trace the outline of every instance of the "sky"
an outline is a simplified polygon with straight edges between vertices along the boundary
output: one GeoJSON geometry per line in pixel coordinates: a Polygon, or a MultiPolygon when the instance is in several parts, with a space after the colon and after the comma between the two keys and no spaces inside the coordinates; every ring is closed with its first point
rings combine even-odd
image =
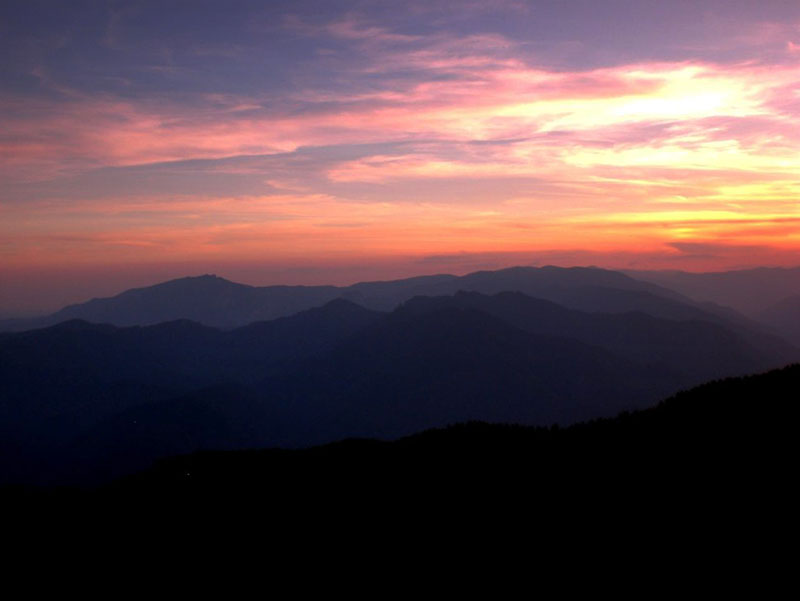
{"type": "Polygon", "coordinates": [[[342,284],[431,273],[458,273],[516,265],[596,265],[613,268],[713,271],[760,265],[800,265],[800,2],[719,0],[523,0],[291,1],[4,1],[0,8],[0,316],[51,311],[68,304],[179,276],[211,273],[249,284],[342,284]]]}

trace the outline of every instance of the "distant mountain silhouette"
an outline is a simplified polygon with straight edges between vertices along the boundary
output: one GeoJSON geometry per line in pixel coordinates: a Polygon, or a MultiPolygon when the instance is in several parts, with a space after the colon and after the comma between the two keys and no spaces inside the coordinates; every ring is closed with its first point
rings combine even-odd
{"type": "Polygon", "coordinates": [[[394,438],[427,428],[471,420],[533,424],[571,423],[650,405],[676,390],[708,379],[760,370],[796,359],[779,341],[771,347],[769,338],[753,341],[737,330],[702,321],[670,321],[641,313],[609,314],[579,312],[515,292],[490,296],[464,292],[448,297],[412,299],[389,314],[376,313],[341,298],[299,314],[226,331],[183,320],[153,326],[120,328],[74,320],[45,329],[0,335],[0,445],[6,457],[15,457],[2,467],[5,481],[26,477],[103,479],[141,468],[157,457],[205,448],[243,448],[255,446],[305,446],[352,436],[394,438]]]}
{"type": "Polygon", "coordinates": [[[120,326],[139,325],[148,325],[180,319],[187,319],[217,327],[228,328],[287,315],[320,305],[340,296],[338,289],[332,286],[273,286],[260,288],[236,283],[211,275],[178,279],[148,287],[129,290],[111,298],[95,299],[81,304],[68,306],[49,317],[50,321],[63,321],[69,319],[81,319],[98,323],[109,323],[120,326]]]}
{"type": "Polygon", "coordinates": [[[46,318],[0,321],[0,329],[18,331],[51,325],[71,319],[80,319],[95,323],[108,323],[119,326],[148,325],[186,318],[210,326],[228,329],[293,314],[341,297],[373,310],[390,311],[414,296],[450,295],[462,290],[493,294],[506,291],[516,291],[585,311],[618,312],[639,311],[670,319],[702,319],[728,322],[736,320],[732,312],[699,305],[672,291],[650,283],[638,281],[621,273],[597,268],[517,267],[502,270],[477,272],[461,277],[449,275],[426,276],[385,282],[365,282],[346,287],[324,286],[277,286],[257,287],[237,284],[212,275],[183,278],[144,288],[129,290],[111,298],[97,299],[67,307],[46,318]]]}

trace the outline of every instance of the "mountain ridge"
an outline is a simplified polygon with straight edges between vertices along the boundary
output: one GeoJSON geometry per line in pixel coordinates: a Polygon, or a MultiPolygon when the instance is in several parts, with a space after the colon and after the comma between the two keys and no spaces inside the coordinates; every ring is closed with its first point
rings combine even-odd
{"type": "Polygon", "coordinates": [[[730,311],[701,306],[690,299],[656,284],[636,280],[621,272],[592,267],[546,267],[514,267],[493,271],[480,271],[461,276],[443,274],[385,281],[360,282],[349,286],[252,286],[236,283],[210,274],[175,279],[150,286],[127,290],[115,296],[70,305],[46,317],[35,319],[7,320],[0,322],[0,329],[15,331],[47,326],[68,319],[79,318],[98,323],[111,323],[118,326],[147,325],[184,318],[224,329],[228,329],[285,316],[326,303],[336,298],[345,298],[372,310],[390,311],[413,296],[433,296],[453,294],[461,290],[474,291],[489,294],[511,290],[550,300],[575,309],[614,312],[641,310],[661,317],[676,318],[693,315],[711,320],[744,320],[730,311]]]}
{"type": "MultiPolygon", "coordinates": [[[[286,317],[225,331],[183,319],[155,325],[119,327],[73,320],[43,329],[0,335],[0,443],[10,449],[8,457],[50,457],[62,475],[86,473],[88,478],[114,470],[105,461],[134,469],[166,452],[190,452],[209,443],[226,449],[262,445],[303,446],[349,436],[399,437],[425,428],[471,419],[543,424],[572,422],[645,406],[681,388],[709,379],[761,370],[790,362],[781,346],[751,345],[741,332],[703,321],[673,321],[643,313],[606,314],[581,312],[517,292],[502,292],[492,296],[462,291],[452,296],[411,298],[390,314],[372,311],[344,298],[286,317]]],[[[4,467],[19,475],[20,461],[4,467]]]]}

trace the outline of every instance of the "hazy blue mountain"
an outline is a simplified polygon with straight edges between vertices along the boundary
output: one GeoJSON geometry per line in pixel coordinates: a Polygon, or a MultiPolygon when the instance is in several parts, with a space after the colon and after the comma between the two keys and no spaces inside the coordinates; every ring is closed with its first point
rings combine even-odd
{"type": "Polygon", "coordinates": [[[757,268],[723,272],[693,273],[678,271],[636,271],[628,270],[624,272],[639,280],[650,282],[669,288],[698,301],[709,301],[732,308],[753,318],[757,318],[760,312],[793,295],[800,295],[800,267],[788,268],[772,268],[761,267],[757,268]]]}
{"type": "Polygon", "coordinates": [[[640,311],[669,319],[699,319],[729,321],[737,319],[731,312],[707,306],[703,307],[672,291],[650,283],[638,281],[621,273],[597,268],[517,267],[495,271],[478,272],[459,277],[448,275],[427,276],[384,282],[365,282],[346,287],[322,286],[278,286],[256,287],[238,284],[213,276],[183,278],[144,288],[129,290],[111,298],[98,299],[65,308],[50,316],[36,320],[6,320],[0,324],[0,328],[16,331],[49,325],[71,319],[81,319],[95,323],[108,323],[121,326],[146,325],[181,319],[187,319],[219,328],[231,328],[288,315],[323,304],[336,298],[345,298],[373,310],[390,311],[413,296],[449,295],[462,290],[493,294],[505,291],[517,291],[584,311],[617,312],[640,311]]]}
{"type": "MultiPolygon", "coordinates": [[[[682,392],[647,409],[559,429],[473,422],[427,431],[392,442],[350,440],[308,450],[284,451],[269,449],[246,452],[204,453],[162,461],[148,472],[115,484],[118,491],[184,492],[196,495],[238,492],[260,493],[259,500],[276,502],[274,491],[295,491],[294,501],[314,490],[331,490],[332,484],[346,496],[344,506],[365,494],[390,506],[408,510],[407,498],[417,496],[433,501],[440,494],[460,505],[477,494],[481,505],[494,498],[505,508],[508,503],[528,508],[547,497],[570,500],[579,510],[586,511],[586,499],[598,504],[606,494],[626,504],[621,511],[634,511],[643,491],[683,501],[692,513],[702,509],[703,494],[722,497],[725,506],[738,500],[765,499],[769,509],[777,509],[783,496],[771,496],[779,490],[787,493],[792,486],[790,474],[799,442],[793,434],[796,410],[796,391],[800,385],[800,364],[767,373],[712,382],[682,392]],[[386,496],[373,494],[377,486],[393,492],[386,496]]],[[[653,510],[647,503],[638,509],[647,515],[653,510]]]]}

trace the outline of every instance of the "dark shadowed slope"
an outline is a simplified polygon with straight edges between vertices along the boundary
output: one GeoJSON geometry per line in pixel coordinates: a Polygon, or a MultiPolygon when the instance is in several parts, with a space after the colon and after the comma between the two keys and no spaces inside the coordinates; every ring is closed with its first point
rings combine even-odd
{"type": "MultiPolygon", "coordinates": [[[[141,549],[146,552],[159,537],[183,536],[204,551],[221,531],[226,545],[232,530],[251,548],[254,537],[306,568],[311,545],[318,545],[327,564],[334,550],[353,566],[349,541],[366,541],[366,552],[382,564],[399,552],[407,556],[408,543],[425,543],[439,567],[441,554],[454,551],[484,559],[486,550],[494,554],[506,544],[527,563],[534,550],[563,562],[581,552],[595,564],[603,553],[618,568],[622,557],[641,554],[648,564],[662,557],[668,566],[676,551],[692,553],[704,570],[710,556],[751,573],[754,553],[766,556],[771,571],[780,560],[768,551],[791,529],[796,511],[794,475],[797,452],[795,392],[800,385],[800,365],[765,374],[710,383],[669,399],[654,408],[562,429],[471,422],[423,432],[392,442],[364,439],[350,439],[302,450],[271,449],[201,452],[163,459],[151,468],[96,489],[2,488],[4,509],[30,538],[35,526],[45,526],[48,535],[74,524],[75,535],[85,537],[95,526],[128,548],[144,537],[141,549]]],[[[184,419],[176,413],[171,429],[184,419]]]]}
{"type": "Polygon", "coordinates": [[[540,528],[562,529],[577,522],[606,523],[614,515],[610,530],[625,522],[644,529],[647,536],[655,528],[688,519],[704,528],[721,522],[737,541],[750,533],[743,528],[764,527],[777,514],[788,510],[793,498],[791,477],[798,444],[794,431],[800,365],[765,374],[710,383],[673,397],[652,409],[562,429],[536,428],[472,423],[426,432],[391,443],[354,439],[308,450],[200,453],[162,461],[151,470],[118,482],[98,495],[99,502],[153,499],[160,508],[164,499],[206,503],[218,510],[219,503],[258,508],[258,513],[319,520],[373,527],[377,522],[387,528],[397,519],[422,520],[438,528],[444,520],[452,520],[464,529],[477,523],[494,524],[530,518],[540,528]],[[551,524],[554,515],[562,520],[551,524]]]}

